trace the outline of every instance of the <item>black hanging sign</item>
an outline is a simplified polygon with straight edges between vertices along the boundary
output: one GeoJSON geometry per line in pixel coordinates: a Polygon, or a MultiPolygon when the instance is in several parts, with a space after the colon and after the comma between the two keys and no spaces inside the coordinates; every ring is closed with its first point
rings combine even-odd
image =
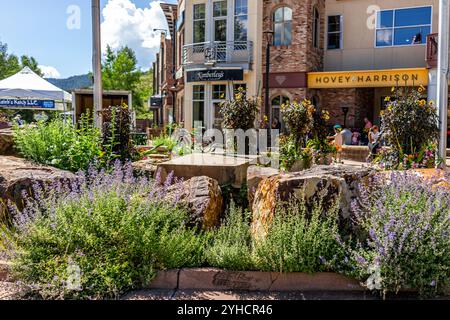
{"type": "Polygon", "coordinates": [[[220,81],[244,81],[244,73],[242,69],[224,69],[222,70],[205,70],[191,71],[187,72],[187,82],[199,82],[220,81]]]}

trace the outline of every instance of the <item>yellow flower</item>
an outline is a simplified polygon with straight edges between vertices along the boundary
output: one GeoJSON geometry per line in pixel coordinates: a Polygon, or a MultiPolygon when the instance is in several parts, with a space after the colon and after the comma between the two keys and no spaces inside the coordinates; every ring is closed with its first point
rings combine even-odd
{"type": "Polygon", "coordinates": [[[425,87],[422,85],[421,85],[418,90],[420,92],[418,93],[423,93],[425,91],[425,87]]]}
{"type": "Polygon", "coordinates": [[[395,87],[392,87],[391,90],[392,93],[395,92],[395,87]]]}
{"type": "Polygon", "coordinates": [[[427,103],[426,100],[422,99],[423,100],[419,100],[418,103],[420,107],[422,107],[426,106],[427,103]]]}
{"type": "Polygon", "coordinates": [[[390,102],[391,98],[392,97],[387,96],[384,100],[386,102],[390,102]]]}

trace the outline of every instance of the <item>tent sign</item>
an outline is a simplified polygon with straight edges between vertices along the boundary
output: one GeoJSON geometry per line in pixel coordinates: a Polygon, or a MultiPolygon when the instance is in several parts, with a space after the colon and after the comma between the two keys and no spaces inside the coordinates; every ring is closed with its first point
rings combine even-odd
{"type": "Polygon", "coordinates": [[[16,108],[39,109],[55,109],[55,101],[53,100],[44,100],[24,99],[0,99],[0,108],[16,108]]]}

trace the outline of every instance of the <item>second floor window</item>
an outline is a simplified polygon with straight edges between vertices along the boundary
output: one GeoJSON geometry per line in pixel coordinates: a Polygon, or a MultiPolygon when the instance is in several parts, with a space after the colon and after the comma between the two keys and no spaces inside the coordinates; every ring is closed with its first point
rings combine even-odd
{"type": "Polygon", "coordinates": [[[282,7],[275,10],[273,19],[274,21],[274,46],[287,46],[291,44],[292,40],[292,10],[288,7],[282,7]]]}
{"type": "Polygon", "coordinates": [[[329,16],[328,18],[327,47],[329,50],[338,49],[342,49],[342,16],[338,15],[334,15],[336,16],[329,16]]]}
{"type": "Polygon", "coordinates": [[[247,41],[248,23],[248,0],[235,0],[235,18],[234,25],[235,41],[240,41],[245,42],[247,41]]]}
{"type": "Polygon", "coordinates": [[[196,4],[198,5],[194,5],[194,15],[193,42],[196,43],[201,43],[207,41],[205,40],[206,20],[206,10],[205,4],[196,4]]]}
{"type": "Polygon", "coordinates": [[[226,42],[227,38],[227,1],[215,1],[217,2],[213,2],[213,7],[214,29],[214,41],[226,42]]]}
{"type": "Polygon", "coordinates": [[[426,37],[431,33],[432,11],[432,6],[423,7],[388,10],[380,11],[377,15],[376,42],[376,47],[400,46],[413,45],[417,45],[426,43],[426,37]]]}

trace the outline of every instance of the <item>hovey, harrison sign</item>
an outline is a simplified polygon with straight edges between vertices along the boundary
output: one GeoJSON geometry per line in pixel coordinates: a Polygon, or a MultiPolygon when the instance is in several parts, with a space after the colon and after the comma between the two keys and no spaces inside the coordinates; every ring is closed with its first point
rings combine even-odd
{"type": "Polygon", "coordinates": [[[187,82],[198,82],[219,81],[244,81],[244,74],[242,69],[224,69],[222,70],[207,70],[191,71],[187,72],[187,82]]]}
{"type": "Polygon", "coordinates": [[[39,109],[55,109],[55,101],[51,100],[44,100],[24,99],[0,99],[0,108],[18,108],[39,109]]]}

